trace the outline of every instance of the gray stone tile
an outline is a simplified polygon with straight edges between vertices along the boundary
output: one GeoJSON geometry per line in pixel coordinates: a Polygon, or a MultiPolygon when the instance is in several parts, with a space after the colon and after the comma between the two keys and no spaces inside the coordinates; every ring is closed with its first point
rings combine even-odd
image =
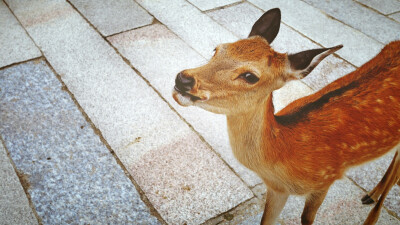
{"type": "MultiPolygon", "coordinates": [[[[327,0],[306,0],[304,1],[324,11],[331,16],[356,29],[384,44],[387,44],[391,42],[400,38],[399,34],[400,32],[400,24],[376,12],[357,3],[352,0],[333,1],[327,0]]],[[[381,3],[380,5],[386,5],[381,3]]]]}
{"type": "Polygon", "coordinates": [[[8,157],[5,149],[3,145],[0,140],[0,207],[0,225],[13,224],[17,225],[34,224],[38,224],[38,223],[31,208],[30,208],[28,200],[21,184],[8,157]]]}
{"type": "Polygon", "coordinates": [[[187,0],[191,3],[200,9],[200,10],[204,11],[220,7],[224,6],[238,2],[242,1],[240,0],[217,0],[211,1],[193,0],[187,0]]]}
{"type": "MultiPolygon", "coordinates": [[[[341,224],[345,225],[362,224],[367,217],[369,212],[373,206],[371,205],[362,205],[360,199],[365,193],[352,183],[348,178],[344,178],[335,182],[331,187],[326,198],[317,213],[314,224],[341,224]]],[[[281,214],[281,217],[286,225],[301,224],[300,218],[304,205],[304,198],[295,196],[291,196],[281,214]]],[[[377,224],[391,225],[394,224],[400,224],[399,220],[392,216],[383,208],[377,224]]]]}
{"type": "Polygon", "coordinates": [[[204,57],[208,59],[213,55],[213,50],[218,44],[228,42],[236,41],[238,39],[234,35],[222,27],[206,15],[202,13],[195,7],[189,3],[183,0],[160,1],[146,0],[138,0],[137,2],[140,4],[162,23],[165,25],[198,52],[204,57]]]}
{"type": "Polygon", "coordinates": [[[15,63],[28,60],[34,58],[41,56],[41,54],[39,50],[25,32],[17,20],[12,14],[8,8],[3,1],[0,1],[0,67],[2,67],[15,63]]]}
{"type": "Polygon", "coordinates": [[[150,15],[143,9],[134,1],[130,0],[122,0],[112,1],[100,0],[102,1],[94,0],[71,0],[70,2],[99,30],[103,36],[107,36],[124,31],[143,26],[151,24],[154,18],[150,15]]]}
{"type": "Polygon", "coordinates": [[[268,10],[277,7],[281,9],[282,13],[282,21],[286,24],[323,46],[328,47],[342,44],[345,46],[336,53],[356,66],[360,66],[376,55],[383,47],[383,45],[362,33],[335,20],[330,18],[319,10],[308,4],[299,0],[294,1],[284,0],[280,1],[266,0],[249,0],[253,3],[264,10],[268,10]]]}
{"type": "Polygon", "coordinates": [[[149,199],[156,209],[166,221],[184,220],[193,221],[204,221],[221,213],[228,207],[239,204],[244,200],[252,197],[252,193],[240,179],[211,151],[201,142],[195,141],[197,137],[187,124],[182,121],[147,83],[134,72],[105,40],[86,23],[84,19],[67,4],[61,1],[56,3],[52,8],[43,7],[51,1],[38,1],[22,2],[13,1],[11,7],[23,23],[32,23],[27,29],[35,41],[44,51],[46,57],[95,125],[100,131],[125,166],[143,190],[152,190],[151,185],[169,193],[182,186],[172,186],[184,184],[187,177],[193,177],[203,181],[196,184],[196,188],[186,196],[185,201],[180,201],[179,196],[164,201],[162,195],[152,195],[153,192],[145,193],[150,195],[149,199]],[[163,183],[160,178],[165,173],[174,173],[169,171],[191,162],[191,158],[180,158],[163,171],[157,166],[146,167],[146,171],[134,166],[144,161],[151,163],[150,157],[156,157],[169,149],[173,151],[174,145],[185,139],[185,136],[199,144],[194,148],[186,148],[187,154],[194,154],[198,151],[203,153],[202,161],[194,164],[189,168],[179,171],[186,176],[171,177],[169,183],[163,183]],[[187,215],[176,218],[179,212],[195,207],[198,203],[196,196],[201,196],[202,200],[210,204],[198,204],[204,208],[197,208],[200,213],[181,219],[187,215]],[[30,21],[38,16],[46,18],[51,12],[47,11],[55,8],[61,11],[58,15],[45,21],[30,21]],[[218,194],[202,195],[199,191],[204,190],[214,186],[218,194]],[[211,168],[203,167],[207,164],[206,157],[213,158],[215,167],[211,168]],[[178,211],[163,211],[163,204],[175,205],[173,209],[178,211]],[[222,178],[217,174],[227,175],[222,178]],[[33,8],[37,11],[28,10],[33,8]]]}
{"type": "Polygon", "coordinates": [[[241,165],[234,157],[230,147],[226,124],[226,116],[214,114],[197,108],[185,108],[178,105],[173,99],[171,95],[176,74],[184,69],[199,66],[207,61],[197,53],[164,26],[159,24],[155,24],[150,26],[127,32],[107,38],[118,50],[123,55],[131,62],[134,67],[138,69],[173,107],[190,123],[223,158],[240,176],[245,182],[251,186],[261,183],[261,180],[253,173],[241,165]],[[154,66],[154,62],[157,62],[157,66],[154,66]]]}
{"type": "MultiPolygon", "coordinates": [[[[348,177],[355,181],[359,185],[363,188],[368,192],[372,190],[381,179],[389,166],[394,154],[392,153],[372,162],[351,170],[347,173],[348,177]]],[[[387,197],[384,203],[384,207],[385,206],[400,217],[400,189],[399,185],[394,185],[387,197]]]]}
{"type": "Polygon", "coordinates": [[[396,13],[389,16],[390,17],[395,20],[399,22],[400,22],[400,12],[398,13],[396,13]]]}
{"type": "Polygon", "coordinates": [[[400,11],[400,2],[397,0],[385,0],[384,2],[380,0],[356,0],[361,3],[377,10],[386,15],[392,13],[399,11],[400,11]]]}
{"type": "Polygon", "coordinates": [[[149,211],[141,199],[134,186],[108,150],[79,111],[68,94],[62,90],[61,85],[52,70],[41,60],[39,63],[31,62],[16,66],[0,71],[0,103],[1,107],[0,116],[0,132],[16,166],[26,178],[29,185],[28,190],[35,208],[44,224],[77,223],[126,223],[132,221],[142,224],[158,224],[157,219],[150,215],[149,211]]]}
{"type": "MultiPolygon", "coordinates": [[[[255,7],[248,3],[244,3],[211,12],[207,14],[219,23],[242,38],[246,38],[254,22],[261,16],[263,12],[255,7]]],[[[305,79],[301,80],[314,90],[318,90],[325,86],[329,83],[347,74],[355,69],[352,65],[336,57],[330,56],[324,59],[305,79]]],[[[305,50],[321,47],[319,46],[303,36],[299,33],[286,25],[282,23],[280,30],[278,35],[272,44],[272,46],[276,51],[294,53],[305,50]]]]}

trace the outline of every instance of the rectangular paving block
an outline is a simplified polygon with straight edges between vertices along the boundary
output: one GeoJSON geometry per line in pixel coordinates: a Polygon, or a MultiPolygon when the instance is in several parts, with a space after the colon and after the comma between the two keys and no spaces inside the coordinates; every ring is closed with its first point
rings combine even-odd
{"type": "MultiPolygon", "coordinates": [[[[353,180],[368,192],[371,191],[382,178],[389,166],[393,158],[394,153],[390,153],[381,158],[378,159],[370,163],[368,163],[360,167],[354,168],[347,172],[347,176],[353,180]]],[[[399,217],[400,217],[400,186],[395,184],[387,196],[384,202],[384,206],[385,206],[399,217]]]]}
{"type": "MultiPolygon", "coordinates": [[[[244,3],[206,13],[219,23],[242,38],[246,38],[250,32],[252,26],[263,13],[261,10],[248,3],[244,3]]],[[[333,56],[330,56],[325,59],[305,78],[301,80],[303,82],[313,89],[318,90],[335,80],[353,71],[355,67],[341,59],[333,56]]],[[[287,52],[292,53],[321,47],[311,41],[293,29],[282,23],[278,34],[271,46],[277,51],[283,53],[287,52]]],[[[293,91],[292,95],[303,97],[294,92],[293,91]]]]}
{"type": "Polygon", "coordinates": [[[18,177],[7,155],[6,149],[4,147],[0,140],[0,204],[0,225],[12,224],[16,225],[35,224],[39,224],[32,210],[29,205],[28,199],[25,193],[18,177]]]}
{"type": "Polygon", "coordinates": [[[300,0],[284,0],[280,1],[266,0],[249,0],[254,4],[264,10],[268,10],[277,7],[281,9],[282,15],[282,21],[289,26],[318,43],[326,47],[337,46],[335,45],[344,44],[343,48],[335,53],[356,66],[360,66],[376,55],[383,48],[383,44],[378,42],[364,34],[331,18],[316,8],[300,0]]]}
{"type": "MultiPolygon", "coordinates": [[[[167,222],[174,221],[184,221],[190,224],[199,221],[205,221],[252,197],[252,193],[247,187],[203,142],[198,140],[197,136],[142,78],[137,75],[102,37],[92,29],[78,13],[72,10],[70,5],[63,2],[57,2],[56,8],[64,11],[59,15],[43,23],[38,22],[27,27],[27,31],[44,51],[46,57],[82,107],[96,127],[100,130],[106,140],[139,185],[155,208],[167,222]],[[196,143],[196,147],[185,145],[179,148],[184,148],[186,156],[173,160],[161,169],[158,165],[152,163],[153,159],[149,157],[155,157],[175,151],[175,144],[180,143],[196,143]],[[153,194],[151,187],[156,187],[161,191],[168,193],[180,188],[189,189],[181,184],[189,185],[191,192],[185,196],[185,202],[177,195],[170,195],[167,202],[162,195],[153,194]],[[188,215],[178,213],[193,208],[201,214],[188,215]],[[194,160],[189,156],[197,153],[202,156],[189,166],[181,167],[194,160]],[[175,205],[168,211],[163,210],[164,204],[175,205]],[[136,167],[144,161],[153,166],[136,167]],[[179,171],[180,176],[165,176],[179,171]],[[207,167],[209,161],[214,167],[207,167]],[[193,179],[185,182],[187,177],[193,179]],[[205,191],[212,187],[212,191],[205,191]]],[[[11,6],[19,19],[28,23],[35,14],[39,14],[44,17],[50,13],[46,8],[47,1],[32,1],[25,3],[14,1],[11,6]],[[31,12],[26,8],[37,8],[39,11],[31,12]]],[[[154,158],[154,162],[161,160],[154,158]]]]}
{"type": "Polygon", "coordinates": [[[114,1],[100,0],[102,1],[94,0],[71,0],[70,2],[99,30],[103,36],[107,36],[124,31],[143,26],[147,25],[152,23],[153,17],[150,15],[134,1],[130,0],[120,0],[114,1]]]}
{"type": "Polygon", "coordinates": [[[209,10],[220,7],[235,3],[240,1],[242,0],[217,0],[211,1],[193,0],[187,0],[191,3],[203,11],[209,10]]]}
{"type": "Polygon", "coordinates": [[[146,0],[138,0],[137,2],[140,4],[162,23],[165,25],[198,52],[204,57],[208,59],[213,55],[213,49],[220,43],[232,42],[238,39],[237,37],[225,29],[195,7],[189,3],[183,0],[160,1],[146,0]]]}
{"type": "Polygon", "coordinates": [[[385,0],[384,2],[380,0],[356,0],[359,2],[376,10],[386,15],[389,14],[399,11],[400,11],[400,2],[397,0],[385,0]]]}
{"type": "Polygon", "coordinates": [[[138,69],[141,73],[182,116],[188,122],[193,126],[195,130],[201,134],[205,139],[239,175],[245,182],[251,186],[261,183],[261,180],[253,173],[240,164],[234,157],[230,147],[226,124],[226,120],[225,116],[211,113],[198,108],[191,107],[187,108],[178,105],[172,98],[172,91],[176,74],[184,69],[196,67],[206,63],[206,60],[192,49],[178,37],[170,31],[165,26],[158,24],[127,32],[122,33],[108,38],[112,45],[116,47],[120,53],[130,61],[134,67],[138,69]]]}
{"type": "MultiPolygon", "coordinates": [[[[400,38],[400,24],[368,8],[363,6],[356,2],[352,0],[333,1],[327,0],[304,0],[308,3],[313,6],[322,10],[326,13],[344,23],[358,30],[380,42],[384,44],[387,44],[400,38]]],[[[385,5],[384,3],[379,5],[385,5]]]]}
{"type": "Polygon", "coordinates": [[[40,50],[36,47],[34,43],[29,37],[11,12],[3,1],[0,1],[0,68],[11,64],[27,60],[41,56],[40,50]]]}
{"type": "Polygon", "coordinates": [[[79,223],[91,224],[102,223],[127,223],[134,222],[138,224],[159,224],[156,218],[151,215],[147,207],[142,201],[135,187],[78,109],[67,92],[63,91],[60,83],[54,74],[44,61],[26,63],[11,67],[0,71],[0,132],[17,168],[26,180],[25,184],[37,213],[44,224],[79,223]]]}

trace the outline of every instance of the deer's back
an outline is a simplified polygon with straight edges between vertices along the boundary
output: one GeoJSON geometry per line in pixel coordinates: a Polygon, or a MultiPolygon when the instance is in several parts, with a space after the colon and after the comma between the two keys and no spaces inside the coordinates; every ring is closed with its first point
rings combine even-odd
{"type": "Polygon", "coordinates": [[[318,181],[334,180],[340,178],[348,167],[355,166],[383,155],[399,143],[400,139],[400,40],[389,44],[374,58],[357,70],[334,82],[315,94],[298,100],[289,105],[275,116],[276,127],[270,129],[266,126],[267,147],[276,148],[282,150],[276,156],[276,161],[286,161],[288,173],[300,179],[305,178],[309,183],[315,181],[316,187],[318,181]]]}

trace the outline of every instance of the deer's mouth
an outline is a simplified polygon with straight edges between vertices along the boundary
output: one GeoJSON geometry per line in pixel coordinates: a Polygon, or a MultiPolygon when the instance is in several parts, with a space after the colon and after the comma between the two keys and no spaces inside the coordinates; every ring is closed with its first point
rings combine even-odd
{"type": "Polygon", "coordinates": [[[192,94],[189,93],[185,91],[180,90],[177,86],[174,86],[174,90],[181,95],[185,97],[191,98],[189,99],[193,102],[200,100],[201,100],[201,98],[192,94]]]}

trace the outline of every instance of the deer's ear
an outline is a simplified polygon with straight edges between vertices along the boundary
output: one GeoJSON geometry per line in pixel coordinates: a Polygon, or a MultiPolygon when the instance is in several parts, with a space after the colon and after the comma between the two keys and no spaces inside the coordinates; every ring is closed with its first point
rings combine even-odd
{"type": "Polygon", "coordinates": [[[279,31],[281,19],[281,13],[279,8],[275,8],[266,12],[255,22],[249,35],[249,37],[257,35],[264,37],[268,42],[270,45],[277,35],[279,31]]]}
{"type": "Polygon", "coordinates": [[[315,49],[304,51],[294,54],[289,54],[288,57],[291,73],[291,75],[295,77],[293,78],[299,79],[303,78],[309,74],[324,58],[338,50],[342,48],[343,46],[344,45],[340,45],[330,48],[325,48],[315,49]]]}

